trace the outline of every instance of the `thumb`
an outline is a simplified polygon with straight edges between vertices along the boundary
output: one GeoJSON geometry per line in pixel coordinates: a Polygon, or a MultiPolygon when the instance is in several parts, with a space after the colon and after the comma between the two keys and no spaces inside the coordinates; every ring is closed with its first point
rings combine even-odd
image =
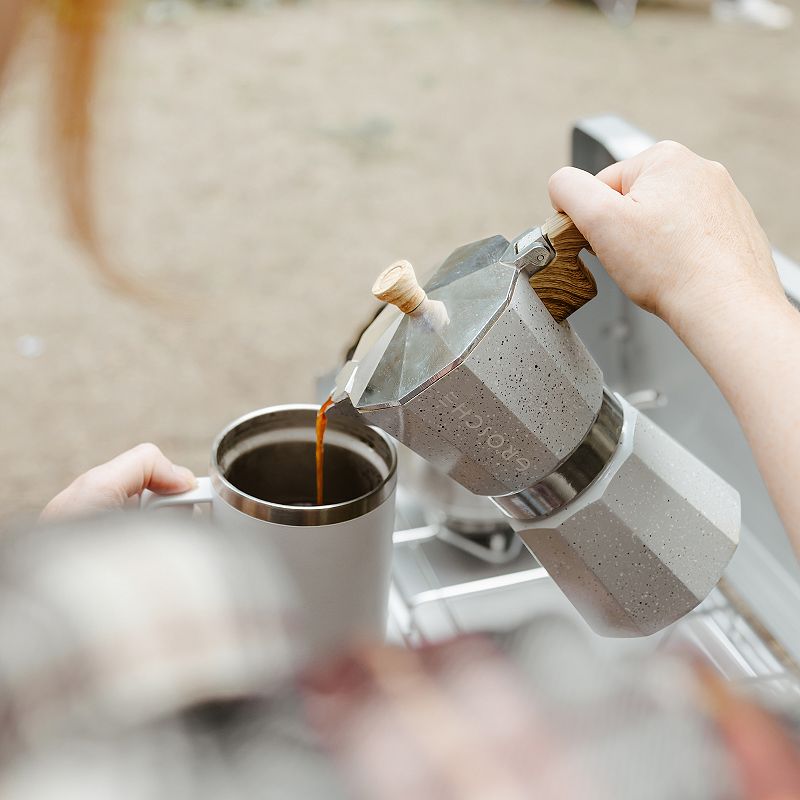
{"type": "Polygon", "coordinates": [[[39,518],[44,521],[85,516],[107,509],[124,507],[129,499],[148,489],[160,494],[174,494],[194,488],[197,480],[187,468],[175,465],[153,444],[141,444],[109,461],[86,472],[49,502],[39,518]]]}
{"type": "Polygon", "coordinates": [[[156,445],[148,443],[137,446],[95,469],[98,479],[108,486],[112,486],[129,497],[139,494],[146,488],[161,494],[171,494],[185,491],[194,487],[196,483],[195,477],[187,468],[174,465],[161,451],[156,445]]]}
{"type": "Polygon", "coordinates": [[[591,244],[593,238],[609,221],[619,215],[624,205],[623,196],[605,183],[589,173],[573,167],[563,167],[550,177],[548,188],[551,201],[555,209],[564,212],[570,216],[577,227],[591,244]]]}

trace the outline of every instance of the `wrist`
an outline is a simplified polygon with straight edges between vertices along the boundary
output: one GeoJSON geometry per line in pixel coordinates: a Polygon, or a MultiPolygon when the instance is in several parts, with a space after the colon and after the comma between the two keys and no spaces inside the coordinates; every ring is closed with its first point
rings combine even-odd
{"type": "Polygon", "coordinates": [[[665,305],[660,316],[693,352],[701,344],[720,336],[728,337],[746,329],[756,323],[769,320],[793,310],[777,279],[763,282],[753,281],[732,281],[723,286],[717,282],[703,289],[693,288],[691,294],[686,293],[665,305]]]}
{"type": "Polygon", "coordinates": [[[791,318],[797,313],[786,297],[781,288],[737,286],[733,285],[706,298],[706,302],[687,303],[664,319],[698,360],[712,375],[728,360],[737,359],[746,353],[768,347],[773,336],[781,327],[780,323],[791,318]]]}

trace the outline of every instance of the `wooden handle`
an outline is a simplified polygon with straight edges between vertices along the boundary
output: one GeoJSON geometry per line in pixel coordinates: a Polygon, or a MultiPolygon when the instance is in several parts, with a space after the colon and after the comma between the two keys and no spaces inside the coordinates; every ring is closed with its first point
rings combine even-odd
{"type": "Polygon", "coordinates": [[[585,266],[579,256],[581,249],[590,249],[589,244],[575,226],[570,217],[563,213],[558,213],[548,219],[541,227],[542,232],[546,234],[556,253],[555,259],[543,269],[531,277],[530,284],[556,321],[561,322],[597,295],[596,283],[591,273],[585,266]]]}
{"type": "Polygon", "coordinates": [[[373,295],[381,301],[393,304],[406,314],[413,312],[426,298],[426,293],[419,285],[412,265],[406,259],[394,263],[379,275],[372,288],[373,295]]]}

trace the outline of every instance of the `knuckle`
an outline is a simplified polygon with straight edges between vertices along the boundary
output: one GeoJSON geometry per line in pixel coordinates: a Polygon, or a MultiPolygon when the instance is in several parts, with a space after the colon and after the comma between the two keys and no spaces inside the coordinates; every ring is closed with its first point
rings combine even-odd
{"type": "Polygon", "coordinates": [[[551,181],[556,180],[560,177],[562,177],[569,173],[571,168],[568,166],[563,166],[558,169],[552,174],[550,179],[551,181]]]}
{"type": "Polygon", "coordinates": [[[655,150],[661,155],[668,157],[684,157],[692,152],[689,149],[683,145],[673,140],[663,140],[655,145],[655,150]]]}
{"type": "Polygon", "coordinates": [[[69,488],[81,493],[91,492],[95,490],[104,483],[102,470],[97,467],[93,467],[75,479],[69,488]]]}
{"type": "Polygon", "coordinates": [[[717,161],[707,161],[706,163],[711,172],[712,172],[720,178],[729,179],[730,175],[728,169],[721,163],[717,161]]]}
{"type": "Polygon", "coordinates": [[[145,442],[137,445],[133,448],[133,451],[136,455],[146,459],[160,458],[163,455],[159,447],[155,444],[151,442],[145,442]]]}
{"type": "Polygon", "coordinates": [[[548,187],[551,191],[557,186],[561,184],[563,180],[569,173],[570,168],[565,166],[560,168],[550,176],[548,183],[548,187]]]}

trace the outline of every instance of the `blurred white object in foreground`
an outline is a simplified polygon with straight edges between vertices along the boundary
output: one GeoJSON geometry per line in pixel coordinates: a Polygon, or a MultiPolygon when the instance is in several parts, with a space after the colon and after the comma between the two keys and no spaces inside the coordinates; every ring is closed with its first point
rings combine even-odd
{"type": "Polygon", "coordinates": [[[294,670],[291,641],[286,631],[287,594],[278,567],[269,560],[269,551],[235,535],[205,526],[191,526],[174,519],[118,514],[73,525],[36,530],[6,541],[0,552],[0,709],[4,722],[0,743],[36,748],[72,729],[126,728],[182,711],[198,703],[264,695],[294,670]]]}

